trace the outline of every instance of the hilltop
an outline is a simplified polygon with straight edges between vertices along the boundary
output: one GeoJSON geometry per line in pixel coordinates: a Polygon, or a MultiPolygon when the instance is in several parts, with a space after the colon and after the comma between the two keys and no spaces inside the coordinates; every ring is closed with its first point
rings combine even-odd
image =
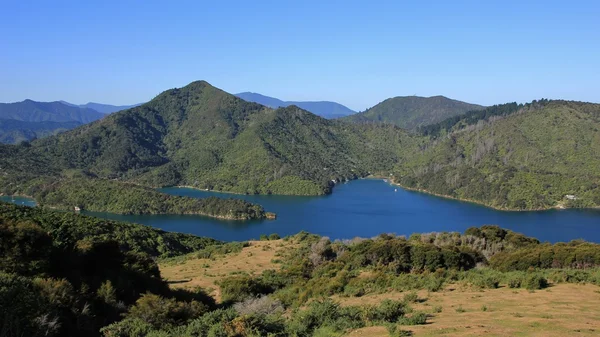
{"type": "Polygon", "coordinates": [[[294,105],[319,116],[329,119],[338,118],[354,114],[356,112],[341,104],[329,101],[285,101],[272,97],[250,92],[244,92],[234,95],[236,96],[250,102],[258,103],[268,107],[276,109],[280,107],[285,107],[294,105]]]}
{"type": "Polygon", "coordinates": [[[397,96],[399,97],[390,98],[364,111],[344,118],[345,120],[353,122],[366,123],[370,122],[394,124],[405,129],[413,129],[422,126],[436,123],[448,118],[465,113],[469,111],[482,109],[482,106],[463,102],[447,98],[443,96],[424,97],[414,96],[397,96]]]}

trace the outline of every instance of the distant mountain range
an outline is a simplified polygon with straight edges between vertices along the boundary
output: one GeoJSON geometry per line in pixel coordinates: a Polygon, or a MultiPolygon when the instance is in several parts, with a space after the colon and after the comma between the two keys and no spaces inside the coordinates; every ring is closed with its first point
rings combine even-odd
{"type": "Polygon", "coordinates": [[[104,114],[107,114],[135,107],[141,105],[142,103],[131,105],[124,105],[118,106],[106,104],[90,102],[82,105],[78,105],[74,104],[64,101],[59,101],[62,103],[70,106],[84,108],[88,108],[104,114]]]}
{"type": "Polygon", "coordinates": [[[245,92],[234,95],[246,101],[251,102],[258,103],[271,108],[287,107],[293,105],[297,106],[312,113],[325,118],[330,119],[338,118],[350,115],[356,113],[356,112],[341,104],[329,101],[283,101],[279,99],[252,92],[245,92]]]}
{"type": "Polygon", "coordinates": [[[102,118],[106,116],[106,114],[130,108],[138,105],[128,106],[117,106],[95,103],[88,103],[84,105],[76,105],[64,101],[46,102],[39,102],[27,99],[21,102],[9,103],[0,103],[0,142],[5,143],[17,143],[56,134],[102,118]]]}
{"type": "Polygon", "coordinates": [[[448,118],[463,114],[470,111],[483,109],[485,107],[479,105],[467,103],[442,96],[425,97],[413,96],[397,96],[399,97],[390,98],[364,111],[344,118],[346,120],[354,122],[376,122],[394,124],[402,128],[409,129],[414,129],[421,126],[437,123],[448,118]]]}

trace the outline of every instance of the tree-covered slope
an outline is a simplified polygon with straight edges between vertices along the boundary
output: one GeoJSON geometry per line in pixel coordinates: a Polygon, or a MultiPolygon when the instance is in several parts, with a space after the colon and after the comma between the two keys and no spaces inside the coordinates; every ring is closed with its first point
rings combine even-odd
{"type": "Polygon", "coordinates": [[[356,112],[338,102],[324,101],[283,101],[279,99],[251,92],[245,92],[234,95],[247,101],[258,103],[271,108],[288,107],[286,106],[294,105],[324,118],[332,119],[347,116],[355,113],[356,112]]]}
{"type": "Polygon", "coordinates": [[[482,109],[483,107],[475,104],[471,104],[447,98],[443,96],[424,97],[414,96],[401,96],[390,98],[364,111],[344,118],[349,121],[366,123],[370,122],[394,124],[402,128],[409,129],[414,129],[420,126],[436,123],[451,117],[465,113],[469,111],[482,109]]]}
{"type": "Polygon", "coordinates": [[[432,140],[430,144],[397,169],[396,181],[405,186],[462,199],[467,199],[504,209],[543,209],[553,207],[596,207],[600,205],[600,104],[545,100],[524,106],[505,117],[497,116],[465,126],[456,125],[445,136],[432,140]]]}
{"type": "MultiPolygon", "coordinates": [[[[365,175],[379,165],[374,156],[395,147],[398,143],[377,145],[379,136],[371,132],[372,126],[361,127],[324,119],[294,106],[273,110],[258,104],[247,102],[211,86],[202,80],[180,89],[168,90],[144,105],[110,115],[99,121],[59,135],[32,143],[34,150],[50,158],[61,168],[85,170],[102,178],[132,181],[148,186],[185,185],[199,188],[243,193],[314,194],[329,193],[333,182],[365,175]]],[[[401,138],[408,136],[397,128],[379,127],[401,138]]]]}

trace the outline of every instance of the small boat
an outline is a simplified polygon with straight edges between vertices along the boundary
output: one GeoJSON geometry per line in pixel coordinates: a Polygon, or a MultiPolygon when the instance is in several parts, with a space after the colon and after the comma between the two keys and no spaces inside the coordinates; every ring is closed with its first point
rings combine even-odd
{"type": "Polygon", "coordinates": [[[397,192],[397,189],[395,189],[394,192],[397,192]]]}

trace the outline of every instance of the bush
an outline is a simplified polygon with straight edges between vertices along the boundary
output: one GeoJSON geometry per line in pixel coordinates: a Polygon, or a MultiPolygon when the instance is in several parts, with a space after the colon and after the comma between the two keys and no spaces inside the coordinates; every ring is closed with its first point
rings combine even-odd
{"type": "Polygon", "coordinates": [[[138,319],[151,325],[157,329],[163,327],[184,324],[190,320],[198,317],[207,312],[208,308],[203,304],[196,301],[184,302],[180,302],[167,298],[152,294],[144,294],[137,300],[135,305],[130,308],[127,318],[138,319]]]}
{"type": "Polygon", "coordinates": [[[402,317],[398,322],[402,325],[422,325],[426,324],[428,316],[428,315],[422,312],[418,312],[420,313],[415,313],[413,314],[409,317],[402,317]]]}
{"type": "Polygon", "coordinates": [[[282,304],[279,300],[273,299],[267,296],[260,296],[262,297],[248,298],[241,302],[239,302],[234,305],[234,309],[241,315],[268,315],[277,313],[281,313],[285,310],[282,304]]]}
{"type": "Polygon", "coordinates": [[[278,234],[274,233],[272,234],[270,234],[268,238],[270,240],[279,240],[281,238],[278,234]]]}
{"type": "Polygon", "coordinates": [[[259,279],[243,275],[245,276],[236,276],[223,279],[217,283],[219,284],[221,291],[221,297],[223,302],[240,302],[250,297],[254,297],[271,293],[274,290],[259,279]]]}
{"type": "Polygon", "coordinates": [[[536,274],[533,274],[528,276],[525,280],[524,284],[526,289],[531,290],[536,290],[543,289],[547,287],[548,287],[548,283],[547,279],[543,277],[536,274]]]}

